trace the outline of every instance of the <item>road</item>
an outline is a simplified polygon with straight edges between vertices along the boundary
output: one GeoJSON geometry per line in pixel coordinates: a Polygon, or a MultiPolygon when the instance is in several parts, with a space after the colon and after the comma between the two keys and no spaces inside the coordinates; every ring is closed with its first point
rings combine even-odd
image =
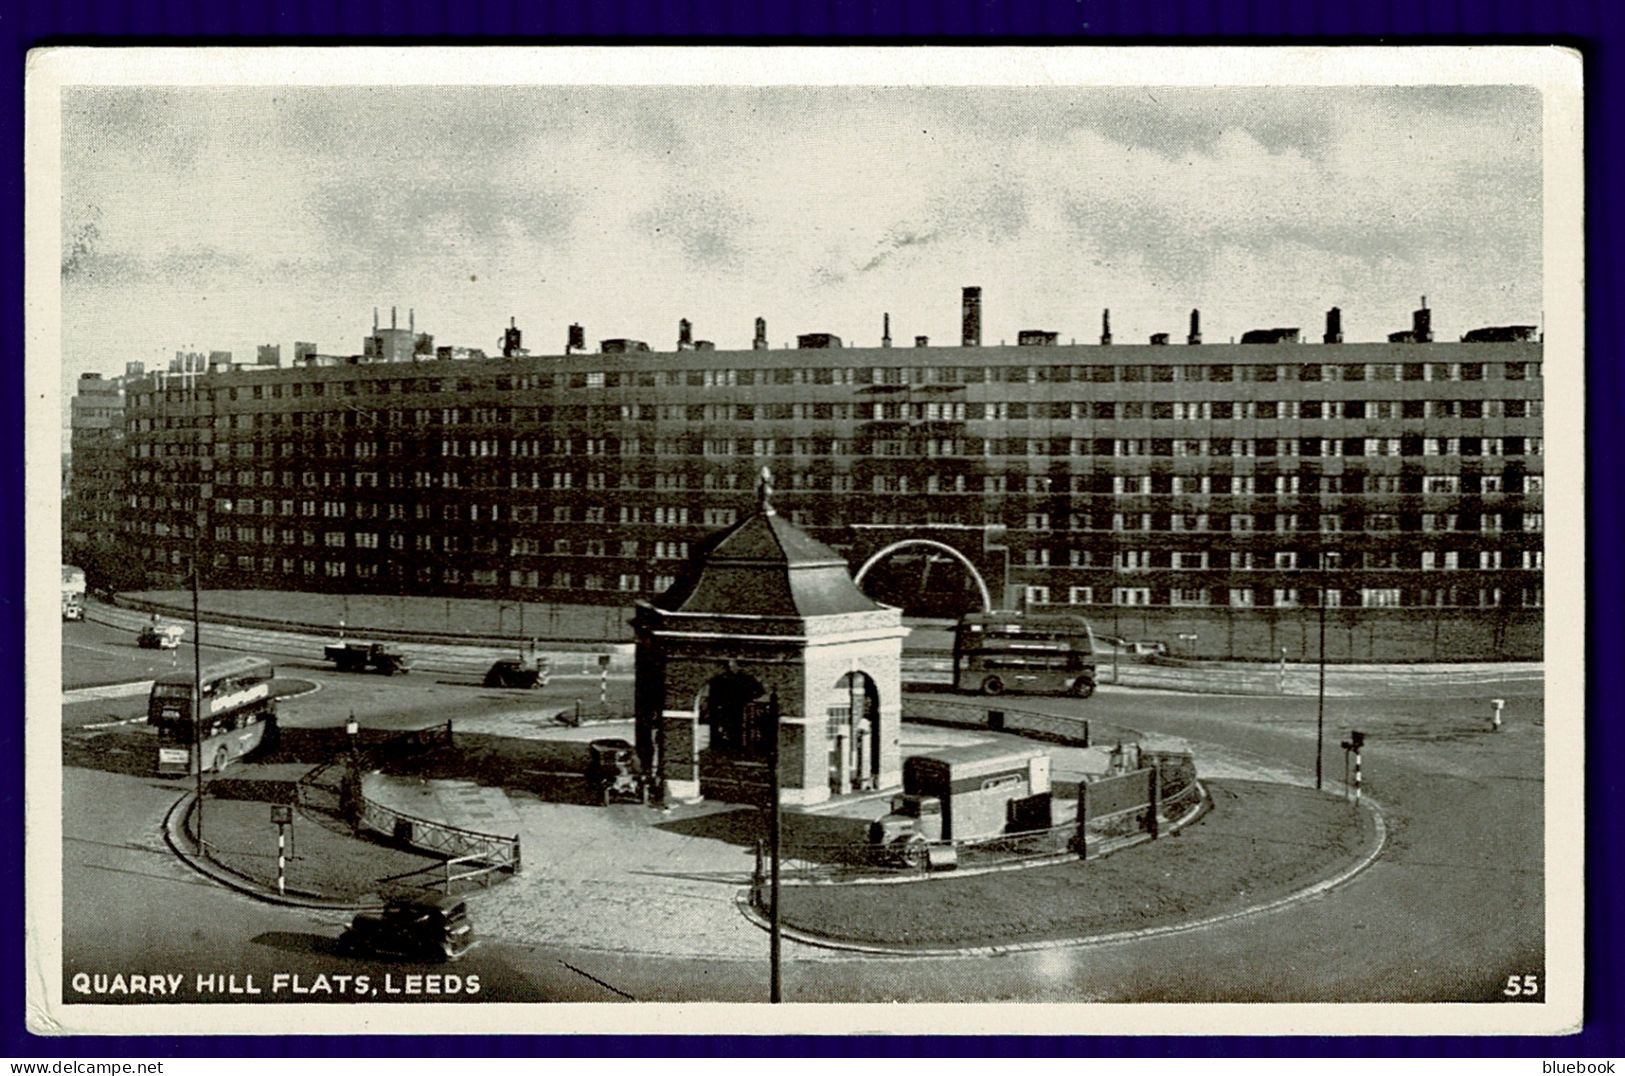
{"type": "MultiPolygon", "coordinates": [[[[1119,944],[958,959],[855,958],[788,944],[785,980],[789,1000],[1307,1001],[1492,1000],[1510,975],[1543,975],[1543,697],[1523,681],[1483,684],[1463,698],[1340,698],[1328,701],[1328,773],[1341,777],[1340,739],[1351,726],[1367,730],[1366,787],[1388,810],[1393,839],[1373,868],[1325,898],[1192,932],[1119,944]],[[1508,697],[1504,732],[1486,732],[1489,696],[1508,697]]],[[[330,949],[343,916],[270,906],[208,884],[170,856],[157,832],[180,788],[145,775],[140,760],[92,753],[64,769],[64,932],[66,972],[355,973],[358,967],[330,949]],[[153,915],[153,908],[186,907],[185,915],[153,915]]],[[[765,936],[762,962],[680,960],[491,938],[458,971],[482,976],[481,1000],[759,1000],[766,997],[765,936]]],[[[1212,745],[1216,751],[1307,774],[1313,771],[1313,699],[1203,697],[1105,688],[1092,700],[1042,700],[1119,724],[1212,745]]],[[[362,721],[411,728],[459,711],[512,705],[510,697],[449,676],[394,679],[334,673],[316,665],[291,671],[322,690],[284,705],[289,726],[340,724],[352,706],[362,721]]],[[[142,699],[132,696],[64,706],[68,742],[119,735],[85,727],[136,715],[142,699]]],[[[68,647],[130,650],[124,675],[134,682],[152,655],[129,647],[126,635],[95,625],[65,625],[68,647]]],[[[64,651],[66,669],[88,651],[64,651]]]]}

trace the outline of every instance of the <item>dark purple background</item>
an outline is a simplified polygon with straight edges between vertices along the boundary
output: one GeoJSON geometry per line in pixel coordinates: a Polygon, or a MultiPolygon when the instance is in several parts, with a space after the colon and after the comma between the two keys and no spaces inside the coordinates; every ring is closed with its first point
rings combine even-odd
{"type": "MultiPolygon", "coordinates": [[[[763,0],[580,0],[357,1],[344,7],[301,0],[63,0],[57,4],[0,0],[0,27],[6,35],[4,133],[7,152],[3,321],[7,360],[0,368],[0,425],[12,466],[0,467],[0,663],[0,833],[0,901],[0,1054],[23,1059],[256,1055],[271,1056],[799,1055],[850,1056],[1311,1056],[1315,1055],[1596,1057],[1625,1055],[1621,1023],[1621,932],[1616,916],[1624,839],[1617,802],[1623,728],[1607,673],[1622,650],[1620,625],[1608,611],[1620,603],[1620,567],[1614,539],[1621,494],[1606,477],[1625,424],[1612,350],[1621,334],[1618,278],[1620,155],[1625,142],[1625,103],[1619,100],[1620,5],[1602,0],[1414,0],[1404,3],[1351,0],[1098,0],[768,3],[763,0]],[[1587,106],[1588,507],[1589,587],[1587,766],[1587,976],[1584,1032],[1569,1038],[1236,1038],[402,1037],[37,1038],[23,1028],[22,676],[25,656],[22,601],[23,64],[27,49],[45,44],[412,44],[691,43],[698,39],[710,44],[1165,43],[1565,44],[1584,52],[1587,106]]],[[[1494,914],[1494,894],[1486,892],[1484,914],[1494,914]]]]}

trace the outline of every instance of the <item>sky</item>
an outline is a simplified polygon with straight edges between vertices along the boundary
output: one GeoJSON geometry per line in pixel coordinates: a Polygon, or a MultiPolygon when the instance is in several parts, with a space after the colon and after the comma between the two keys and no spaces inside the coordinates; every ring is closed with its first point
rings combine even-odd
{"type": "Polygon", "coordinates": [[[121,372],[127,359],[163,364],[176,350],[229,350],[251,362],[257,344],[313,340],[324,353],[357,354],[377,306],[450,344],[497,350],[501,329],[515,317],[532,353],[559,353],[571,321],[585,325],[588,341],[625,336],[672,350],[680,317],[721,348],[748,348],[759,315],[775,348],[806,332],[834,332],[852,345],[878,345],[884,311],[896,342],[958,343],[960,288],[983,288],[983,343],[993,344],[1033,327],[1092,342],[1107,306],[1118,342],[1143,342],[1155,331],[1183,338],[1190,309],[1201,308],[1205,338],[1217,343],[1256,327],[1299,326],[1318,340],[1327,307],[1341,306],[1347,340],[1378,340],[1403,327],[1425,293],[1441,340],[1482,325],[1541,321],[1541,99],[1534,89],[1507,87],[1166,88],[428,87],[79,87],[63,91],[61,214],[64,396],[82,371],[121,372]]]}

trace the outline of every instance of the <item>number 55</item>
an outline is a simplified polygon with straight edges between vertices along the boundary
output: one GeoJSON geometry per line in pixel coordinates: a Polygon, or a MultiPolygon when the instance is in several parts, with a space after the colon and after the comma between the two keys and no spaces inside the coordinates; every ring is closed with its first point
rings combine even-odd
{"type": "Polygon", "coordinates": [[[1502,991],[1503,996],[1509,997],[1528,996],[1539,994],[1538,976],[1532,974],[1520,975],[1509,975],[1505,986],[1502,991]]]}

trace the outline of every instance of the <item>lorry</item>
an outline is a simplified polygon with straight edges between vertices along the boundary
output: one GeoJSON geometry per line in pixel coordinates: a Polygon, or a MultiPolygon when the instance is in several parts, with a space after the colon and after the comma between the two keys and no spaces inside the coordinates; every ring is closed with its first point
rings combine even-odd
{"type": "Polygon", "coordinates": [[[343,642],[326,645],[324,653],[325,659],[334,663],[339,671],[373,671],[388,675],[410,672],[410,662],[406,655],[398,649],[381,643],[343,642]]]}
{"type": "Polygon", "coordinates": [[[1050,790],[1050,756],[1041,748],[995,743],[981,743],[912,755],[903,761],[903,792],[892,799],[889,813],[871,823],[868,842],[885,857],[912,866],[928,866],[938,842],[967,841],[1048,826],[1050,790]]]}

